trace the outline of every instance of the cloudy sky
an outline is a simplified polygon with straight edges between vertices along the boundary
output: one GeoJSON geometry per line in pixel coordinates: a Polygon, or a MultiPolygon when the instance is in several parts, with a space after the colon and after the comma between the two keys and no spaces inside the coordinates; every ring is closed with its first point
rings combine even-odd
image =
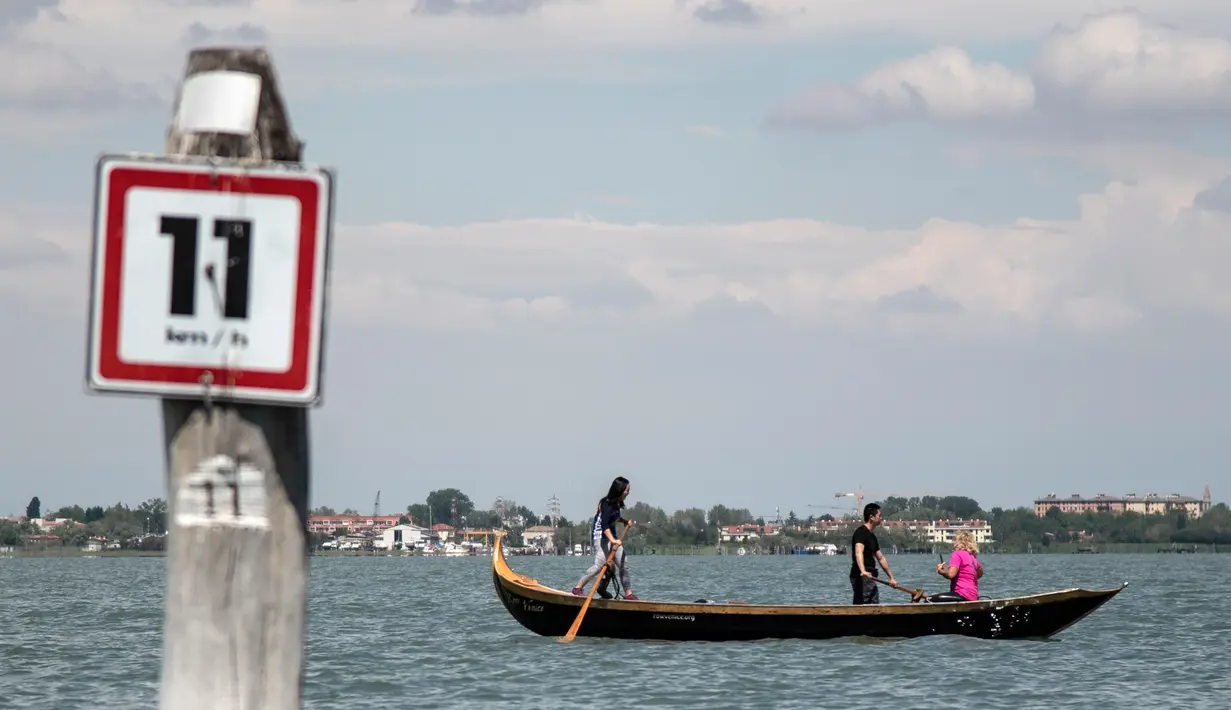
{"type": "Polygon", "coordinates": [[[157,401],[86,395],[83,382],[94,160],[101,151],[160,152],[175,88],[192,46],[264,44],[273,54],[307,161],[336,167],[340,178],[324,407],[313,412],[313,504],[369,509],[379,489],[383,511],[402,508],[437,487],[457,486],[485,507],[500,495],[541,510],[554,493],[570,518],[586,514],[617,473],[634,480],[633,498],[670,508],[728,503],[765,515],[832,512],[835,492],[972,495],[987,507],[1027,505],[1034,495],[1134,491],[1198,495],[1208,481],[1221,501],[1231,444],[1219,444],[1231,395],[1231,145],[1231,4],[1192,0],[1137,0],[1132,10],[1097,0],[995,3],[967,0],[128,0],[5,0],[0,14],[0,323],[6,381],[0,419],[0,513],[20,512],[33,494],[50,506],[137,501],[166,494],[157,401]]]}

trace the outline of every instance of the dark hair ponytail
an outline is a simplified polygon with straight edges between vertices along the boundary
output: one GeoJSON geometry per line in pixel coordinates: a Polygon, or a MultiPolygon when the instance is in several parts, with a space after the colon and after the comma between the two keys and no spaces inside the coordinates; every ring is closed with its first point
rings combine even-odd
{"type": "Polygon", "coordinates": [[[607,502],[619,509],[623,509],[625,505],[624,501],[620,499],[622,495],[629,485],[629,480],[622,476],[617,476],[612,482],[608,492],[600,501],[600,507],[603,502],[607,502]]]}

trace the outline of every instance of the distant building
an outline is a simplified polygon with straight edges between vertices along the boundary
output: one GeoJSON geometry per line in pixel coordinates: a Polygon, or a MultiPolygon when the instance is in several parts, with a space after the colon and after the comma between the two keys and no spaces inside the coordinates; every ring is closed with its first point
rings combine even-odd
{"type": "Polygon", "coordinates": [[[28,521],[41,531],[49,531],[63,525],[70,525],[76,527],[85,527],[85,523],[78,522],[68,518],[56,518],[52,519],[38,518],[28,519],[24,516],[5,516],[0,519],[17,523],[28,521]]]}
{"type": "Polygon", "coordinates": [[[425,528],[414,525],[401,524],[386,529],[381,532],[380,536],[373,540],[374,549],[390,550],[405,549],[422,546],[424,539],[425,528]]]}
{"type": "Polygon", "coordinates": [[[975,543],[980,545],[994,542],[991,525],[988,521],[977,519],[969,520],[942,520],[929,522],[924,529],[924,535],[929,542],[937,543],[952,544],[957,534],[964,531],[971,533],[975,543]]]}
{"type": "Polygon", "coordinates": [[[751,523],[719,527],[720,542],[742,542],[755,539],[760,537],[780,534],[781,526],[773,524],[759,525],[751,523]]]}
{"type": "Polygon", "coordinates": [[[523,530],[522,534],[523,546],[532,547],[550,548],[554,546],[555,533],[555,529],[550,526],[533,526],[523,530]]]}
{"type": "Polygon", "coordinates": [[[1063,513],[1105,512],[1116,514],[1127,512],[1146,514],[1167,514],[1184,511],[1191,519],[1199,518],[1209,510],[1212,504],[1210,490],[1207,483],[1201,499],[1175,494],[1160,495],[1155,493],[1139,496],[1134,493],[1128,493],[1122,496],[1112,496],[1102,493],[1089,497],[1074,494],[1066,498],[1062,498],[1053,493],[1034,501],[1034,510],[1037,517],[1044,517],[1053,507],[1063,513]]]}
{"type": "Polygon", "coordinates": [[[308,528],[310,532],[334,535],[340,530],[360,534],[366,534],[379,535],[384,531],[397,525],[404,515],[387,515],[383,516],[361,515],[309,515],[308,528]]]}

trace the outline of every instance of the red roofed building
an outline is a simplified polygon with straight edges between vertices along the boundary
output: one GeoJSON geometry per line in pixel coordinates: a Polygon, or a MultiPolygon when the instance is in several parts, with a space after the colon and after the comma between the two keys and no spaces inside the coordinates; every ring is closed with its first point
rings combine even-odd
{"type": "Polygon", "coordinates": [[[384,530],[396,526],[401,519],[406,516],[400,514],[379,516],[365,515],[309,515],[308,528],[311,532],[333,535],[340,530],[358,534],[381,534],[384,530]]]}
{"type": "Polygon", "coordinates": [[[762,526],[750,523],[739,525],[724,526],[719,529],[720,539],[723,543],[734,541],[738,542],[757,538],[763,535],[774,535],[779,533],[780,526],[771,524],[762,526]]]}

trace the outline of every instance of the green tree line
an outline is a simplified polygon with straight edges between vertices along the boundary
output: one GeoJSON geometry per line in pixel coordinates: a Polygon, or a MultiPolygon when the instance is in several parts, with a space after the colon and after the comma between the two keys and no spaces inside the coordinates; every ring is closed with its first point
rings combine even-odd
{"type": "MultiPolygon", "coordinates": [[[[1191,519],[1183,512],[1146,515],[1131,512],[1063,514],[1057,508],[1038,518],[1031,507],[983,510],[975,499],[961,496],[889,497],[880,502],[886,520],[984,519],[991,523],[995,540],[991,548],[1011,552],[1063,542],[1214,544],[1231,545],[1231,513],[1225,503],[1215,505],[1201,518],[1191,519]]],[[[748,509],[716,504],[708,509],[686,508],[670,512],[643,501],[630,504],[623,516],[637,524],[628,535],[629,548],[718,545],[722,526],[749,524],[765,525],[766,520],[752,515],[748,509]]],[[[145,534],[157,536],[166,532],[167,504],[161,499],[150,499],[131,509],[121,502],[108,506],[64,506],[43,516],[39,499],[35,496],[27,507],[27,518],[69,519],[86,525],[63,525],[49,531],[68,545],[79,545],[92,535],[125,544],[145,534]]],[[[525,527],[551,524],[551,519],[509,499],[499,499],[489,508],[480,510],[469,496],[455,487],[430,491],[423,502],[407,505],[402,521],[426,526],[441,522],[473,528],[510,528],[515,534],[525,527]]],[[[846,544],[857,521],[823,532],[809,531],[816,521],[833,521],[831,514],[801,518],[792,509],[785,518],[781,536],[764,537],[747,545],[801,546],[811,542],[846,544]]],[[[560,516],[556,521],[558,547],[590,541],[590,516],[575,522],[560,516]]],[[[0,520],[0,544],[17,545],[22,537],[40,532],[31,522],[0,520]]],[[[920,536],[901,529],[883,528],[877,531],[883,545],[913,547],[927,544],[920,536]]],[[[311,512],[323,515],[338,514],[324,505],[311,512]]],[[[359,515],[357,511],[346,509],[342,514],[359,515]]]]}
{"type": "MultiPolygon", "coordinates": [[[[1193,520],[1183,513],[1145,515],[1134,513],[1103,513],[1063,514],[1054,509],[1040,519],[1030,507],[984,510],[975,499],[964,496],[890,496],[879,502],[885,520],[985,520],[991,523],[995,542],[989,548],[1010,552],[1084,539],[1094,542],[1213,544],[1231,544],[1231,525],[1225,504],[1214,505],[1203,517],[1193,520]]],[[[623,516],[636,523],[627,540],[630,548],[711,546],[719,544],[722,527],[745,524],[765,525],[766,521],[744,508],[721,505],[680,509],[670,513],[645,501],[630,504],[623,516]]],[[[473,528],[508,527],[516,534],[522,527],[551,524],[551,520],[509,500],[500,501],[488,509],[478,509],[469,496],[455,487],[431,491],[424,501],[406,507],[406,520],[421,525],[444,522],[473,528]]],[[[814,533],[810,530],[817,521],[834,521],[833,515],[800,517],[792,509],[784,519],[781,534],[740,543],[749,546],[801,546],[818,541],[847,545],[851,532],[862,520],[851,518],[847,524],[814,533]]],[[[591,516],[575,521],[561,517],[556,520],[556,544],[560,549],[574,543],[589,544],[591,516]]],[[[910,548],[930,545],[919,532],[886,527],[876,531],[883,545],[910,548]]],[[[322,514],[333,514],[334,510],[321,507],[322,514]]]]}
{"type": "Polygon", "coordinates": [[[1133,512],[1115,513],[1089,513],[1067,514],[1054,507],[1041,518],[1035,515],[1033,509],[1022,508],[1007,510],[993,507],[988,517],[992,523],[999,550],[1018,551],[1028,546],[1046,547],[1056,542],[1079,542],[1085,537],[1092,543],[1156,543],[1231,545],[1231,511],[1224,502],[1212,506],[1201,518],[1192,519],[1184,512],[1161,513],[1147,515],[1133,512]]]}
{"type": "MultiPolygon", "coordinates": [[[[92,537],[106,538],[110,542],[118,542],[123,547],[129,547],[136,541],[165,534],[167,523],[167,504],[162,498],[149,499],[132,509],[121,501],[106,507],[97,505],[86,507],[75,504],[42,514],[40,499],[36,495],[27,507],[25,519],[20,521],[0,520],[0,545],[19,545],[28,535],[47,534],[57,537],[64,546],[80,546],[92,537]],[[43,532],[33,521],[39,519],[48,520],[67,519],[84,525],[64,523],[43,532]]],[[[142,547],[158,546],[154,543],[141,542],[142,547]]]]}

